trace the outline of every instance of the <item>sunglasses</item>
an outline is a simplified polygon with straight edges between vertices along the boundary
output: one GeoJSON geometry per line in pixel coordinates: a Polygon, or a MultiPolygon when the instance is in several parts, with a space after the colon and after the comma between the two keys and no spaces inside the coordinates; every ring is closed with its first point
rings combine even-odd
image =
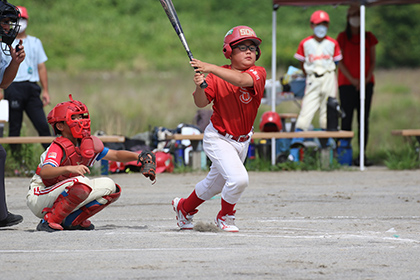
{"type": "Polygon", "coordinates": [[[248,46],[243,44],[239,45],[238,45],[233,48],[237,48],[241,51],[244,52],[248,50],[248,49],[252,52],[256,52],[257,48],[257,46],[253,45],[248,46]]]}

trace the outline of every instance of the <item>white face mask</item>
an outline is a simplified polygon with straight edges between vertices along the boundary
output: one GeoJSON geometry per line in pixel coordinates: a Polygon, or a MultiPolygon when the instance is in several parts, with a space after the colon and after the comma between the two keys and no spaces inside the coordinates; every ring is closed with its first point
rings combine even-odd
{"type": "Polygon", "coordinates": [[[27,27],[27,19],[24,19],[22,17],[19,21],[20,28],[19,33],[21,33],[25,31],[27,27]]]}
{"type": "Polygon", "coordinates": [[[315,36],[317,36],[319,38],[324,38],[326,36],[328,29],[326,26],[322,25],[318,25],[314,27],[314,32],[315,36]]]}
{"type": "Polygon", "coordinates": [[[360,17],[358,16],[353,16],[355,17],[350,17],[349,20],[349,24],[353,27],[359,27],[360,25],[360,17]]]}

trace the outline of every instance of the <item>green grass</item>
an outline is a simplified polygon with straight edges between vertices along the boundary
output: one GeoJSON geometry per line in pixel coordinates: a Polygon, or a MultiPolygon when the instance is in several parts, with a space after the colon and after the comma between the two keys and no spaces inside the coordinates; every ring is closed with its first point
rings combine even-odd
{"type": "Polygon", "coordinates": [[[416,146],[405,144],[400,149],[391,151],[387,151],[387,159],[385,160],[385,164],[389,169],[396,170],[418,169],[420,167],[419,154],[419,145],[414,145],[416,146]]]}

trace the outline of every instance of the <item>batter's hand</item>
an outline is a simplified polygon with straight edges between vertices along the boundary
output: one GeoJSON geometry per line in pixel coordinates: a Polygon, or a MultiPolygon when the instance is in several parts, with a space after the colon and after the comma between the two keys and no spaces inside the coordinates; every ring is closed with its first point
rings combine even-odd
{"type": "Polygon", "coordinates": [[[200,87],[200,85],[204,82],[205,78],[204,74],[197,72],[196,72],[194,76],[194,82],[196,85],[196,86],[200,87]]]}
{"type": "Polygon", "coordinates": [[[207,63],[206,63],[196,59],[192,59],[190,62],[190,64],[193,68],[197,68],[194,70],[205,73],[210,73],[212,68],[215,65],[207,63]]]}

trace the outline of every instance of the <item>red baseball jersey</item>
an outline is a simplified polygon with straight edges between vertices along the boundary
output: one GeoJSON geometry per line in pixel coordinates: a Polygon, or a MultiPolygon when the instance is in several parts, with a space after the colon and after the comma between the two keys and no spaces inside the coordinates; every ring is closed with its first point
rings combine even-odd
{"type": "MultiPolygon", "coordinates": [[[[237,136],[248,134],[252,129],[264,92],[266,77],[266,72],[264,68],[259,66],[253,66],[243,72],[250,74],[254,81],[253,87],[246,88],[235,86],[216,76],[210,73],[205,79],[209,86],[205,89],[205,93],[209,102],[213,102],[213,113],[211,117],[211,121],[214,127],[220,132],[225,132],[232,135],[237,136]]],[[[225,65],[224,68],[232,69],[230,65],[225,65]]]]}
{"type": "MultiPolygon", "coordinates": [[[[346,66],[352,76],[352,77],[359,78],[360,76],[360,34],[353,35],[350,39],[347,36],[346,32],[342,32],[338,35],[337,40],[342,51],[343,57],[342,63],[346,66]]],[[[370,68],[371,60],[370,49],[378,43],[377,38],[370,32],[366,32],[365,49],[365,74],[367,75],[370,68]]],[[[351,83],[339,69],[338,76],[338,82],[339,86],[344,85],[351,85],[351,83]]],[[[374,76],[372,76],[372,81],[374,84],[374,76]]]]}
{"type": "Polygon", "coordinates": [[[327,35],[320,43],[314,38],[314,34],[302,40],[299,45],[298,49],[294,56],[295,58],[304,63],[304,68],[307,75],[314,74],[322,75],[327,72],[335,71],[336,67],[335,62],[342,60],[342,55],[337,41],[327,35]]]}

